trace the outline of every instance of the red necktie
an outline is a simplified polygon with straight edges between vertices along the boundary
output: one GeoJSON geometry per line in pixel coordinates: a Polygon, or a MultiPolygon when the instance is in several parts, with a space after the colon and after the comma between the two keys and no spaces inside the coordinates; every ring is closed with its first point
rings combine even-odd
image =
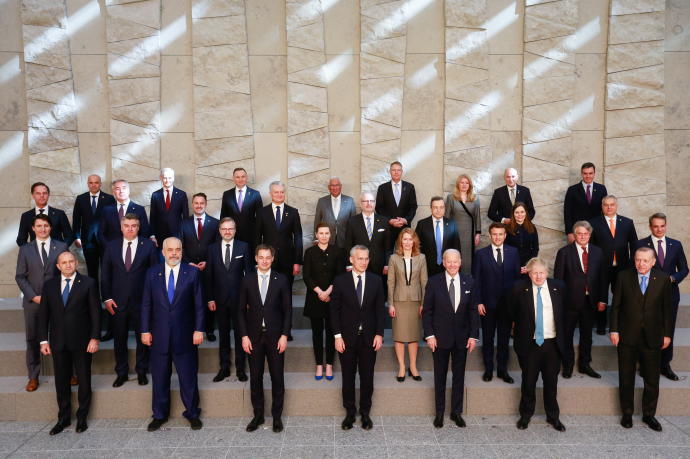
{"type": "Polygon", "coordinates": [[[170,195],[170,191],[168,190],[166,190],[166,198],[165,202],[166,210],[169,210],[170,208],[170,202],[171,204],[170,195]]]}
{"type": "Polygon", "coordinates": [[[197,228],[197,235],[199,240],[201,239],[203,227],[202,225],[201,218],[197,218],[198,223],[197,228]]]}

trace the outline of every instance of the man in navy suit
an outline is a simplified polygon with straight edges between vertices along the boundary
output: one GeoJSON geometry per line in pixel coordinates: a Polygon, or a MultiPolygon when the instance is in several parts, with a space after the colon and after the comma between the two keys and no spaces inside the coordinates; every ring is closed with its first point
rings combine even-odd
{"type": "Polygon", "coordinates": [[[595,165],[590,162],[584,162],[581,167],[581,173],[582,181],[569,187],[565,195],[563,211],[565,227],[565,232],[568,238],[568,243],[574,243],[575,237],[572,231],[575,222],[583,220],[588,221],[600,215],[602,211],[601,200],[608,194],[605,186],[599,183],[594,182],[595,176],[595,165]]]}
{"type": "Polygon", "coordinates": [[[236,239],[244,242],[248,244],[250,248],[250,253],[254,253],[254,249],[256,242],[256,224],[257,214],[263,206],[263,202],[260,194],[258,191],[247,186],[248,176],[244,168],[238,167],[233,170],[233,179],[235,187],[223,193],[220,218],[231,217],[236,222],[237,228],[236,239]]]}
{"type": "Polygon", "coordinates": [[[185,408],[183,416],[188,419],[193,430],[201,430],[198,383],[198,346],[203,342],[204,310],[201,279],[199,269],[182,262],[182,244],[179,239],[172,237],[163,241],[163,255],[166,262],[151,267],[146,274],[141,316],[142,342],[151,348],[150,364],[153,383],[153,419],[148,426],[148,431],[156,431],[167,421],[170,409],[170,381],[173,362],[178,375],[181,398],[185,408]]]}
{"type": "Polygon", "coordinates": [[[652,235],[638,241],[638,247],[650,247],[656,252],[655,268],[669,275],[672,289],[672,314],[671,344],[661,352],[661,368],[660,373],[672,381],[678,381],[679,377],[673,371],[670,365],[673,357],[673,340],[680,299],[679,285],[688,274],[688,263],[681,242],[666,236],[667,224],[666,214],[656,213],[649,218],[649,225],[652,235]]]}
{"type": "Polygon", "coordinates": [[[425,339],[433,354],[434,370],[435,410],[436,415],[433,424],[437,428],[443,427],[443,417],[445,409],[446,380],[450,358],[452,358],[451,420],[459,427],[465,427],[466,423],[462,417],[465,368],[467,354],[473,351],[479,338],[479,318],[477,308],[476,296],[472,276],[459,273],[461,262],[460,252],[456,249],[447,249],[443,254],[443,262],[444,272],[431,277],[427,283],[424,298],[422,319],[425,339]]]}
{"type": "Polygon", "coordinates": [[[107,243],[115,239],[122,237],[121,226],[121,222],[126,214],[134,213],[138,216],[140,224],[139,235],[148,239],[151,234],[148,219],[144,207],[131,201],[129,183],[123,179],[118,179],[112,182],[112,191],[116,201],[115,204],[104,207],[102,213],[98,230],[98,239],[101,246],[105,247],[107,243]]]}
{"type": "Polygon", "coordinates": [[[494,190],[488,211],[488,216],[492,221],[507,224],[511,221],[512,209],[515,202],[523,202],[531,220],[533,220],[536,212],[534,207],[529,188],[518,184],[517,182],[519,177],[516,169],[512,168],[507,168],[504,172],[504,180],[506,185],[498,188],[494,190]]]}
{"type": "Polygon", "coordinates": [[[181,237],[181,231],[182,221],[189,216],[187,194],[182,190],[173,186],[175,178],[175,171],[171,168],[162,168],[160,178],[162,184],[162,188],[155,191],[151,194],[150,211],[150,224],[152,236],[157,245],[162,241],[169,237],[181,237]]]}
{"type": "Polygon", "coordinates": [[[273,431],[277,433],[283,431],[282,415],[284,396],[284,358],[291,326],[292,314],[292,301],[291,292],[286,277],[272,268],[274,260],[274,248],[260,243],[255,250],[256,271],[249,272],[242,281],[239,294],[239,311],[236,331],[242,338],[242,347],[249,356],[251,398],[254,416],[245,429],[250,433],[264,423],[264,394],[263,383],[264,367],[267,361],[271,378],[272,392],[272,403],[273,431]]]}
{"type": "Polygon", "coordinates": [[[444,217],[445,211],[445,203],[443,198],[439,196],[435,196],[431,198],[430,206],[432,215],[418,222],[415,230],[420,240],[420,248],[426,259],[427,270],[429,277],[445,271],[442,260],[442,256],[445,251],[452,248],[460,251],[460,245],[459,238],[455,221],[444,217]]]}
{"type": "Polygon", "coordinates": [[[497,348],[496,358],[497,368],[497,376],[511,385],[514,381],[507,371],[509,352],[510,324],[507,315],[507,302],[514,283],[520,276],[520,261],[517,249],[504,244],[506,236],[506,227],[501,223],[492,223],[489,228],[491,245],[477,251],[473,263],[473,277],[478,290],[478,310],[481,317],[482,329],[482,348],[485,370],[483,377],[483,381],[489,381],[493,378],[494,358],[494,338],[496,334],[497,348]]]}
{"type": "Polygon", "coordinates": [[[37,182],[31,185],[32,198],[36,204],[34,208],[22,213],[16,242],[20,247],[28,242],[34,241],[36,237],[32,228],[34,221],[34,217],[38,215],[45,215],[49,217],[51,228],[50,239],[63,242],[69,247],[73,241],[73,235],[71,227],[64,211],[48,206],[50,191],[48,185],[42,182],[37,182]]]}
{"type": "Polygon", "coordinates": [[[346,230],[346,241],[345,246],[348,251],[356,245],[362,245],[368,248],[369,252],[369,261],[367,265],[367,271],[380,275],[386,275],[388,269],[387,265],[390,247],[391,228],[384,216],[375,213],[374,204],[375,200],[373,194],[369,192],[363,192],[360,196],[361,213],[353,216],[348,220],[346,230]]]}
{"type": "Polygon", "coordinates": [[[235,350],[235,363],[237,378],[241,381],[248,381],[245,369],[246,356],[242,348],[242,340],[238,329],[239,299],[240,284],[243,278],[253,264],[250,258],[249,248],[247,244],[235,239],[236,229],[236,223],[229,217],[225,217],[220,221],[219,228],[220,240],[211,244],[208,249],[204,273],[206,299],[209,310],[214,312],[217,318],[220,341],[219,346],[219,358],[220,370],[212,380],[217,383],[230,376],[230,368],[231,364],[230,355],[232,348],[230,338],[230,331],[234,328],[235,350]]]}
{"type": "Polygon", "coordinates": [[[391,250],[402,228],[410,226],[418,208],[415,188],[413,184],[402,180],[403,169],[402,165],[398,160],[391,163],[389,171],[392,180],[379,185],[376,195],[376,213],[385,217],[388,221],[391,233],[389,245],[386,249],[391,250]]]}
{"type": "MultiPolygon", "coordinates": [[[[602,249],[604,256],[604,269],[608,270],[607,277],[608,287],[615,288],[617,276],[619,272],[631,266],[632,258],[638,239],[633,221],[629,218],[617,214],[617,198],[612,195],[607,195],[602,200],[602,214],[590,220],[593,230],[591,242],[602,249]]],[[[605,334],[607,318],[606,310],[597,312],[596,318],[597,334],[601,335],[605,334]]]]}

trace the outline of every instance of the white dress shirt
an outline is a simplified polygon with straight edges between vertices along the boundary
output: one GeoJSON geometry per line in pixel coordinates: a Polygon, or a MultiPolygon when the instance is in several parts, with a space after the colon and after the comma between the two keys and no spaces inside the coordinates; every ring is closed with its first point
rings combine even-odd
{"type": "MultiPolygon", "coordinates": [[[[548,280],[541,287],[541,295],[543,307],[543,315],[544,339],[551,339],[556,337],[556,330],[552,303],[550,293],[548,287],[548,280]]],[[[532,285],[533,291],[534,312],[535,324],[535,334],[534,338],[536,339],[536,328],[537,306],[537,295],[539,286],[533,283],[532,285]]]]}
{"type": "Polygon", "coordinates": [[[284,215],[285,209],[285,202],[284,202],[280,204],[276,204],[273,202],[271,202],[272,208],[272,213],[275,221],[275,216],[277,207],[280,206],[280,208],[281,224],[284,215]]]}
{"type": "MultiPolygon", "coordinates": [[[[49,212],[49,207],[47,204],[43,209],[43,215],[44,215],[48,216],[49,212]]],[[[39,215],[41,214],[40,210],[36,205],[35,210],[35,215],[39,215]]]]}
{"type": "Polygon", "coordinates": [[[138,239],[134,239],[130,241],[123,237],[122,253],[122,257],[123,261],[124,262],[126,258],[126,253],[129,241],[130,243],[131,241],[131,259],[132,263],[134,261],[138,243],[138,239]]]}
{"type": "Polygon", "coordinates": [[[594,182],[590,183],[592,184],[587,184],[583,181],[581,181],[582,186],[585,193],[586,195],[587,187],[588,186],[590,186],[590,194],[593,193],[594,187],[594,182]]]}
{"type": "Polygon", "coordinates": [[[116,207],[116,211],[119,213],[120,208],[123,204],[124,206],[124,214],[127,214],[127,210],[131,201],[132,200],[128,199],[122,203],[118,202],[116,202],[117,206],[116,207]]]}
{"type": "Polygon", "coordinates": [[[332,211],[335,219],[337,220],[340,211],[342,194],[341,194],[336,197],[331,196],[331,201],[332,211]]]}
{"type": "Polygon", "coordinates": [[[658,257],[658,241],[661,241],[661,245],[665,256],[667,255],[667,251],[666,240],[665,236],[661,238],[658,238],[652,235],[651,238],[653,243],[653,247],[658,257]]]}
{"type": "Polygon", "coordinates": [[[502,260],[505,261],[505,257],[504,244],[500,246],[496,246],[492,243],[491,245],[492,249],[493,257],[496,262],[498,261],[496,249],[500,249],[501,253],[502,260]]]}
{"type": "Polygon", "coordinates": [[[411,264],[411,258],[403,257],[403,259],[405,266],[405,272],[406,282],[411,282],[412,271],[411,264]]]}
{"type": "Polygon", "coordinates": [[[205,212],[200,215],[196,215],[196,214],[193,215],[194,221],[193,220],[196,236],[197,234],[197,239],[199,236],[198,231],[199,217],[201,220],[202,231],[205,224],[205,219],[206,215],[205,212]]]}
{"type": "MultiPolygon", "coordinates": [[[[224,241],[226,240],[221,239],[221,255],[224,263],[225,260],[226,246],[228,244],[229,244],[230,256],[232,260],[232,258],[234,241],[234,238],[229,241],[224,241]]],[[[269,273],[270,275],[270,271],[269,269],[269,273]]]]}
{"type": "Polygon", "coordinates": [[[165,263],[165,272],[166,292],[169,285],[169,278],[171,270],[172,270],[174,277],[174,288],[177,285],[179,276],[180,264],[175,265],[177,266],[172,267],[165,263]]]}
{"type": "Polygon", "coordinates": [[[581,267],[584,273],[585,270],[584,267],[583,259],[582,261],[583,253],[583,249],[584,247],[587,251],[587,252],[589,256],[589,243],[584,246],[582,246],[576,243],[577,250],[581,267]]]}
{"type": "Polygon", "coordinates": [[[612,217],[604,216],[606,223],[610,230],[610,224],[611,220],[612,220],[614,231],[616,230],[617,222],[617,214],[613,214],[615,215],[611,216],[612,217]]]}
{"type": "Polygon", "coordinates": [[[41,254],[41,245],[44,241],[45,243],[45,250],[48,257],[49,257],[50,253],[51,238],[49,236],[47,239],[43,240],[36,238],[36,242],[39,253],[40,256],[41,254]]]}

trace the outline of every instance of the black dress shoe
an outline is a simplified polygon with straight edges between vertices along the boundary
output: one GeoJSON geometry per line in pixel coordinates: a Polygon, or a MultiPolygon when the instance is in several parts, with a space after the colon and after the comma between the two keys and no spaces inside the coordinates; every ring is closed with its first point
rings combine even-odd
{"type": "Polygon", "coordinates": [[[108,332],[101,336],[100,341],[103,342],[108,341],[113,339],[113,334],[110,332],[108,332]]]}
{"type": "Polygon", "coordinates": [[[621,426],[628,429],[633,427],[632,415],[623,415],[620,422],[621,426]]]}
{"type": "Polygon", "coordinates": [[[416,381],[422,381],[422,379],[421,375],[413,375],[410,369],[408,369],[408,373],[411,378],[416,381]]]}
{"type": "Polygon", "coordinates": [[[247,432],[252,432],[256,430],[257,430],[260,425],[264,424],[265,420],[263,416],[254,416],[254,417],[247,426],[246,429],[247,432]]]}
{"type": "Polygon", "coordinates": [[[485,371],[482,377],[483,381],[488,382],[492,380],[493,376],[493,375],[492,371],[485,371]]]}
{"type": "Polygon", "coordinates": [[[667,367],[662,367],[660,374],[664,376],[670,380],[675,381],[679,381],[679,376],[673,372],[673,371],[670,366],[665,366],[667,367]]]}
{"type": "Polygon", "coordinates": [[[220,369],[216,375],[213,379],[213,382],[219,382],[230,376],[230,370],[228,369],[220,369]]]}
{"type": "Polygon", "coordinates": [[[201,420],[198,417],[196,418],[189,419],[190,425],[192,430],[199,430],[202,428],[203,424],[201,420]]]}
{"type": "Polygon", "coordinates": [[[86,419],[81,419],[77,421],[76,430],[75,428],[76,433],[81,433],[87,430],[88,429],[88,425],[86,419]]]}
{"type": "Polygon", "coordinates": [[[596,379],[600,379],[601,375],[591,368],[591,366],[587,365],[588,366],[580,367],[578,368],[579,373],[588,375],[589,376],[596,379]]]}
{"type": "Polygon", "coordinates": [[[455,422],[456,426],[462,428],[466,427],[466,424],[464,420],[460,414],[455,413],[451,413],[450,418],[451,420],[455,422]]]}
{"type": "Polygon", "coordinates": [[[148,432],[153,432],[159,430],[163,424],[167,422],[168,418],[156,419],[155,417],[149,424],[147,428],[148,432]]]}
{"type": "Polygon", "coordinates": [[[598,328],[596,332],[599,335],[605,335],[606,333],[605,329],[600,329],[598,328]]]}
{"type": "Polygon", "coordinates": [[[128,381],[128,376],[126,375],[120,375],[122,376],[117,376],[116,380],[113,382],[112,386],[115,387],[121,387],[124,383],[128,381]]]}
{"type": "Polygon", "coordinates": [[[361,423],[362,429],[367,430],[371,430],[373,427],[373,422],[369,415],[363,414],[361,416],[361,423]]]}
{"type": "Polygon", "coordinates": [[[443,418],[443,414],[437,414],[434,419],[433,423],[434,427],[438,428],[442,428],[444,423],[443,418]]]}
{"type": "Polygon", "coordinates": [[[573,372],[573,368],[566,368],[564,367],[561,374],[563,378],[570,379],[572,376],[573,372]]]}
{"type": "Polygon", "coordinates": [[[137,377],[138,381],[138,384],[142,386],[147,385],[149,381],[148,380],[147,375],[144,373],[140,374],[139,373],[137,377]]]}
{"type": "Polygon", "coordinates": [[[273,431],[274,433],[278,433],[283,431],[283,425],[282,421],[279,417],[275,417],[273,420],[273,431]]]}
{"type": "Polygon", "coordinates": [[[341,424],[341,428],[344,430],[349,430],[353,428],[353,425],[356,419],[355,416],[351,415],[347,415],[344,419],[341,424]]]}
{"type": "Polygon", "coordinates": [[[246,382],[248,379],[248,378],[247,374],[243,371],[237,371],[237,376],[238,380],[242,382],[246,382]]]}
{"type": "Polygon", "coordinates": [[[643,416],[642,419],[643,422],[648,425],[649,428],[653,430],[658,432],[662,431],[662,427],[660,423],[658,422],[654,416],[643,416]]]}
{"type": "Polygon", "coordinates": [[[56,435],[60,433],[67,427],[72,423],[68,422],[62,422],[58,421],[51,429],[49,433],[50,436],[56,435]]]}
{"type": "Polygon", "coordinates": [[[497,372],[497,377],[501,379],[505,382],[509,384],[513,384],[514,383],[514,379],[506,372],[499,372],[498,374],[497,372]]]}
{"type": "Polygon", "coordinates": [[[216,340],[216,335],[212,332],[208,333],[206,333],[206,337],[209,342],[215,342],[216,340]]]}
{"type": "Polygon", "coordinates": [[[516,425],[519,430],[523,430],[527,429],[530,421],[530,419],[522,417],[521,416],[519,420],[518,420],[516,425]]]}
{"type": "Polygon", "coordinates": [[[565,432],[566,428],[561,422],[561,421],[557,419],[558,420],[547,420],[548,423],[556,430],[560,432],[565,432]]]}

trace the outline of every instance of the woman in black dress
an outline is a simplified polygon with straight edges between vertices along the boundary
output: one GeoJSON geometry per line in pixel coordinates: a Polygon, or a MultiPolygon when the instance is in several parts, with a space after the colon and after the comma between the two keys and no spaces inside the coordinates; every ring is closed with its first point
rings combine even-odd
{"type": "Polygon", "coordinates": [[[330,306],[330,297],[333,287],[332,283],[336,275],[344,272],[345,263],[341,249],[329,243],[331,234],[328,224],[322,222],[317,225],[315,236],[316,244],[306,250],[304,255],[303,278],[307,290],[303,315],[311,319],[313,345],[316,364],[315,379],[320,381],[323,377],[324,351],[324,331],[326,338],[325,344],[326,352],[326,380],[333,380],[333,363],[335,351],[334,344],[334,337],[331,329],[329,312],[330,306]]]}
{"type": "Polygon", "coordinates": [[[526,265],[531,258],[537,257],[539,250],[539,243],[537,229],[530,219],[524,203],[518,201],[513,205],[511,215],[510,223],[507,224],[507,235],[505,243],[518,249],[522,274],[525,278],[527,276],[526,265]]]}

